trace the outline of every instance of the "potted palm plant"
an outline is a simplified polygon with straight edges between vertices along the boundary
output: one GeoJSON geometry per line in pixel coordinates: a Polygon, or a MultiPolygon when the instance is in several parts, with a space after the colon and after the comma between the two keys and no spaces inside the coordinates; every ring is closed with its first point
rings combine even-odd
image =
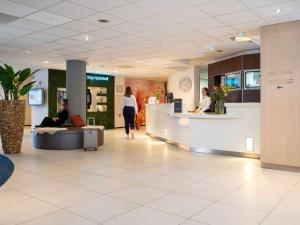
{"type": "Polygon", "coordinates": [[[4,93],[4,100],[0,100],[0,131],[3,151],[7,154],[19,153],[21,151],[21,147],[23,136],[24,129],[25,111],[25,100],[20,100],[20,96],[26,95],[32,87],[35,82],[27,82],[28,78],[30,78],[36,71],[33,74],[30,68],[26,68],[22,70],[15,72],[12,66],[5,64],[2,66],[0,66],[0,83],[3,89],[4,93]]]}
{"type": "Polygon", "coordinates": [[[212,101],[216,102],[215,103],[215,113],[218,114],[224,114],[225,112],[225,99],[228,94],[232,91],[232,89],[230,85],[222,85],[218,87],[214,87],[214,88],[211,94],[212,101]]]}

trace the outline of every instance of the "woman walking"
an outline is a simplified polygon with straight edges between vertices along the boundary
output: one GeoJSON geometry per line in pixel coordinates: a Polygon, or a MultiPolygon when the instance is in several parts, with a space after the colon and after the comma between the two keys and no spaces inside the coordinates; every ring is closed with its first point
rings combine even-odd
{"type": "Polygon", "coordinates": [[[121,112],[123,112],[124,119],[125,123],[125,129],[127,137],[128,140],[130,138],[129,134],[131,134],[131,138],[134,139],[134,134],[133,132],[134,128],[134,124],[135,116],[138,112],[138,109],[136,99],[134,95],[132,94],[132,90],[130,86],[126,87],[126,88],[124,96],[122,98],[120,107],[120,111],[119,116],[121,116],[121,112]],[[130,131],[129,133],[129,129],[131,129],[130,131]]]}

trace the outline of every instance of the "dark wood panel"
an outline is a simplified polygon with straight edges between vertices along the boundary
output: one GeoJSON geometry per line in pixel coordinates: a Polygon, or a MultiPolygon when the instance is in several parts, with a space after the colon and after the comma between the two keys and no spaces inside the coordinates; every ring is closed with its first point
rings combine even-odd
{"type": "Polygon", "coordinates": [[[243,70],[252,69],[259,69],[260,67],[260,54],[258,53],[259,54],[255,54],[245,55],[243,57],[243,70]]]}
{"type": "Polygon", "coordinates": [[[230,93],[229,94],[226,98],[226,102],[242,102],[242,90],[235,90],[230,93]]]}
{"type": "Polygon", "coordinates": [[[238,56],[236,57],[235,57],[221,61],[211,64],[208,65],[208,76],[224,75],[226,73],[235,72],[233,71],[238,71],[242,70],[242,56],[238,56]]]}
{"type": "Polygon", "coordinates": [[[260,90],[244,90],[243,93],[243,102],[260,102],[260,90]]]}

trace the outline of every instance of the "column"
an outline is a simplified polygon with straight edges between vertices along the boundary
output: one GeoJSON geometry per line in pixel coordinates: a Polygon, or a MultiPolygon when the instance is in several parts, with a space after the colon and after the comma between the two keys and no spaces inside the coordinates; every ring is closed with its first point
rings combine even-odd
{"type": "Polygon", "coordinates": [[[67,60],[66,64],[66,88],[67,96],[69,103],[69,109],[70,115],[75,114],[80,115],[83,120],[86,121],[86,63],[85,61],[77,60],[67,60]]]}

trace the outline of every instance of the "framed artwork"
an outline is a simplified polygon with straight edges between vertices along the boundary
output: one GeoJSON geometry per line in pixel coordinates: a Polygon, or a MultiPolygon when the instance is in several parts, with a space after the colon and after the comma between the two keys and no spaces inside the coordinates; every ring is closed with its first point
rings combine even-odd
{"type": "Polygon", "coordinates": [[[57,112],[61,111],[60,110],[60,103],[62,100],[67,98],[66,95],[66,88],[58,88],[57,91],[57,112]]]}

